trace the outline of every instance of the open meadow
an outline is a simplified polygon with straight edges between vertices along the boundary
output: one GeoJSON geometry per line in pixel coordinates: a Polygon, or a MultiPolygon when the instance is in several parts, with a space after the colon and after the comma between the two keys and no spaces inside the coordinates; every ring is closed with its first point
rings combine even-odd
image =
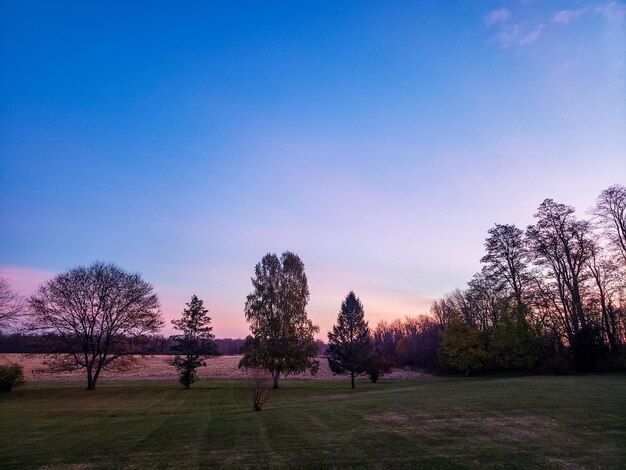
{"type": "MultiPolygon", "coordinates": [[[[103,371],[101,380],[129,381],[177,380],[177,373],[175,368],[168,363],[174,356],[164,355],[134,356],[132,363],[122,369],[103,371]]],[[[80,381],[85,379],[85,370],[61,371],[51,371],[45,362],[51,359],[54,355],[32,354],[0,354],[0,365],[17,364],[22,366],[26,381],[80,381]]],[[[225,355],[206,359],[206,366],[198,367],[198,379],[247,379],[246,371],[237,367],[242,355],[225,355]]],[[[345,376],[332,374],[326,358],[319,357],[319,370],[313,377],[309,372],[289,375],[289,380],[345,380],[345,376]]],[[[428,375],[418,370],[395,368],[385,375],[385,379],[414,379],[428,375]]],[[[362,381],[370,380],[365,377],[360,377],[362,381]]]]}
{"type": "Polygon", "coordinates": [[[274,392],[262,413],[252,413],[249,387],[244,380],[213,380],[197,382],[190,391],[183,391],[176,382],[102,382],[95,391],[85,392],[83,382],[33,382],[0,397],[0,468],[21,468],[78,466],[82,468],[244,466],[423,466],[623,468],[626,461],[626,374],[552,377],[436,377],[407,380],[386,380],[377,384],[361,383],[352,391],[348,381],[282,381],[282,388],[274,392]]]}

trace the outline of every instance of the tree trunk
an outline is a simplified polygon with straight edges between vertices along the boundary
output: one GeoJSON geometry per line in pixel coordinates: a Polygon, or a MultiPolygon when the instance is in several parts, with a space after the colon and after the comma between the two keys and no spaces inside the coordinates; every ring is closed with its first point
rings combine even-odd
{"type": "Polygon", "coordinates": [[[354,372],[351,371],[351,388],[354,389],[355,389],[355,377],[354,372]]]}
{"type": "Polygon", "coordinates": [[[95,389],[95,381],[93,376],[92,367],[88,365],[87,370],[87,389],[85,389],[89,391],[95,389]]]}
{"type": "Polygon", "coordinates": [[[274,372],[276,373],[272,374],[273,383],[273,387],[274,389],[278,389],[279,388],[278,384],[279,376],[280,372],[274,372]]]}

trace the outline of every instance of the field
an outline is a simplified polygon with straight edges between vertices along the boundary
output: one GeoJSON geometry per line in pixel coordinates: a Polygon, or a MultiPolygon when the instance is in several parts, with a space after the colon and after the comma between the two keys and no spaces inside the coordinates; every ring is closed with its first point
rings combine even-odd
{"type": "Polygon", "coordinates": [[[273,393],[263,413],[252,413],[247,382],[234,380],[201,381],[190,391],[182,391],[175,382],[103,382],[95,392],[84,392],[82,382],[31,383],[11,393],[0,395],[0,467],[17,468],[76,466],[80,468],[101,467],[129,467],[274,466],[442,466],[624,468],[626,461],[626,374],[555,377],[430,378],[387,381],[378,384],[360,383],[354,392],[347,381],[283,381],[283,388],[273,393]]]}
{"type": "MultiPolygon", "coordinates": [[[[176,370],[168,362],[172,356],[160,355],[135,357],[133,364],[124,370],[104,371],[101,376],[101,382],[110,380],[123,381],[129,381],[177,380],[176,370]]],[[[22,365],[27,381],[76,381],[85,380],[85,371],[51,372],[45,363],[49,356],[41,355],[9,354],[0,354],[0,364],[18,363],[22,365]]],[[[246,379],[245,371],[237,368],[241,356],[221,356],[214,358],[208,359],[205,367],[199,368],[197,376],[201,379],[246,379]]],[[[320,367],[318,372],[314,377],[307,373],[288,376],[290,380],[345,380],[345,377],[332,374],[325,358],[319,357],[320,367]]],[[[418,371],[399,369],[394,369],[390,374],[386,375],[386,379],[413,379],[423,377],[427,374],[418,371]]],[[[361,380],[367,380],[364,376],[361,380]]]]}

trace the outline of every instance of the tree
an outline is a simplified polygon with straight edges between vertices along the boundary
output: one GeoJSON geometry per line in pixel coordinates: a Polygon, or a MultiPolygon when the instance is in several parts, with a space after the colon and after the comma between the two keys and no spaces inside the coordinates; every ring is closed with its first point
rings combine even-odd
{"type": "Polygon", "coordinates": [[[55,333],[61,341],[66,353],[58,358],[57,366],[85,369],[87,377],[87,390],[94,390],[101,371],[123,357],[140,352],[136,340],[158,331],[163,324],[158,296],[154,293],[152,285],[142,279],[140,274],[127,272],[115,265],[97,262],[88,267],[78,267],[58,275],[40,286],[29,302],[33,314],[34,328],[40,331],[55,333]]]}
{"type": "Polygon", "coordinates": [[[527,236],[530,250],[533,256],[533,260],[538,267],[543,270],[542,276],[550,282],[545,284],[555,291],[560,303],[559,314],[570,342],[580,329],[587,326],[588,320],[583,304],[583,290],[586,272],[585,268],[592,254],[593,244],[591,237],[591,225],[586,221],[578,220],[575,216],[573,207],[557,203],[550,199],[546,199],[540,206],[535,216],[538,220],[536,224],[527,228],[527,236]]]}
{"type": "Polygon", "coordinates": [[[540,358],[540,348],[539,339],[536,333],[525,318],[524,311],[520,312],[517,307],[513,309],[508,307],[506,303],[501,308],[502,312],[499,323],[493,330],[489,344],[489,352],[496,367],[503,370],[531,370],[536,366],[540,358]]]}
{"type": "Polygon", "coordinates": [[[519,311],[523,310],[525,291],[529,276],[527,259],[523,231],[514,225],[505,225],[497,224],[488,231],[489,235],[485,242],[486,253],[480,261],[485,264],[485,274],[494,280],[499,289],[505,288],[510,291],[519,311]]]}
{"type": "Polygon", "coordinates": [[[210,325],[211,319],[208,315],[208,310],[204,308],[202,300],[193,294],[190,302],[186,304],[187,308],[183,310],[182,319],[172,320],[174,326],[181,334],[171,336],[174,343],[172,350],[177,353],[170,363],[178,370],[180,383],[188,390],[192,383],[196,381],[198,367],[205,366],[207,357],[218,355],[216,346],[213,340],[214,336],[210,325]]]}
{"type": "Polygon", "coordinates": [[[626,262],[626,187],[622,185],[614,185],[602,191],[596,202],[594,211],[599,227],[603,229],[604,233],[611,242],[613,246],[620,255],[622,260],[626,262]]]}
{"type": "Polygon", "coordinates": [[[444,331],[442,346],[442,351],[445,363],[450,367],[457,370],[464,371],[467,376],[473,370],[482,370],[487,354],[481,332],[476,328],[465,324],[459,319],[455,317],[444,331]]]}
{"type": "Polygon", "coordinates": [[[22,317],[24,309],[24,303],[18,294],[11,289],[6,278],[0,278],[0,333],[3,329],[15,326],[19,319],[22,317]]]}
{"type": "Polygon", "coordinates": [[[254,289],[247,297],[244,311],[246,319],[250,324],[251,335],[247,337],[242,349],[244,356],[239,363],[239,367],[259,367],[271,373],[273,380],[273,387],[277,389],[280,374],[300,373],[309,370],[313,375],[318,371],[319,363],[315,358],[318,349],[313,334],[319,330],[308,317],[306,310],[310,295],[304,265],[298,256],[291,252],[284,252],[280,258],[275,254],[267,254],[255,268],[255,277],[251,278],[254,289]]]}
{"type": "Polygon", "coordinates": [[[368,324],[364,319],[364,312],[362,304],[351,290],[341,305],[341,309],[337,318],[337,322],[333,327],[332,331],[328,333],[328,359],[330,368],[333,373],[350,375],[351,379],[351,387],[355,389],[355,376],[365,373],[368,368],[368,363],[373,352],[373,346],[370,335],[368,324]]]}

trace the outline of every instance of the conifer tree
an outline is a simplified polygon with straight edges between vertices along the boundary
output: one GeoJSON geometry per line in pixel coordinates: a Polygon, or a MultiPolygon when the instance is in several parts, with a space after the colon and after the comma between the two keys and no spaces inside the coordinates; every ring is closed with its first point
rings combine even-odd
{"type": "Polygon", "coordinates": [[[366,372],[373,347],[368,324],[364,319],[364,308],[352,290],[343,302],[336,323],[328,334],[329,344],[328,342],[329,365],[333,373],[349,375],[351,379],[351,386],[355,389],[355,377],[366,372]]]}
{"type": "Polygon", "coordinates": [[[190,389],[191,384],[196,381],[198,368],[205,365],[206,358],[218,355],[210,324],[211,319],[208,315],[208,310],[204,308],[202,300],[193,294],[190,302],[186,304],[187,308],[183,310],[182,319],[172,320],[174,327],[182,333],[172,337],[176,343],[172,348],[177,354],[170,363],[177,368],[179,375],[179,380],[185,389],[190,389]]]}

